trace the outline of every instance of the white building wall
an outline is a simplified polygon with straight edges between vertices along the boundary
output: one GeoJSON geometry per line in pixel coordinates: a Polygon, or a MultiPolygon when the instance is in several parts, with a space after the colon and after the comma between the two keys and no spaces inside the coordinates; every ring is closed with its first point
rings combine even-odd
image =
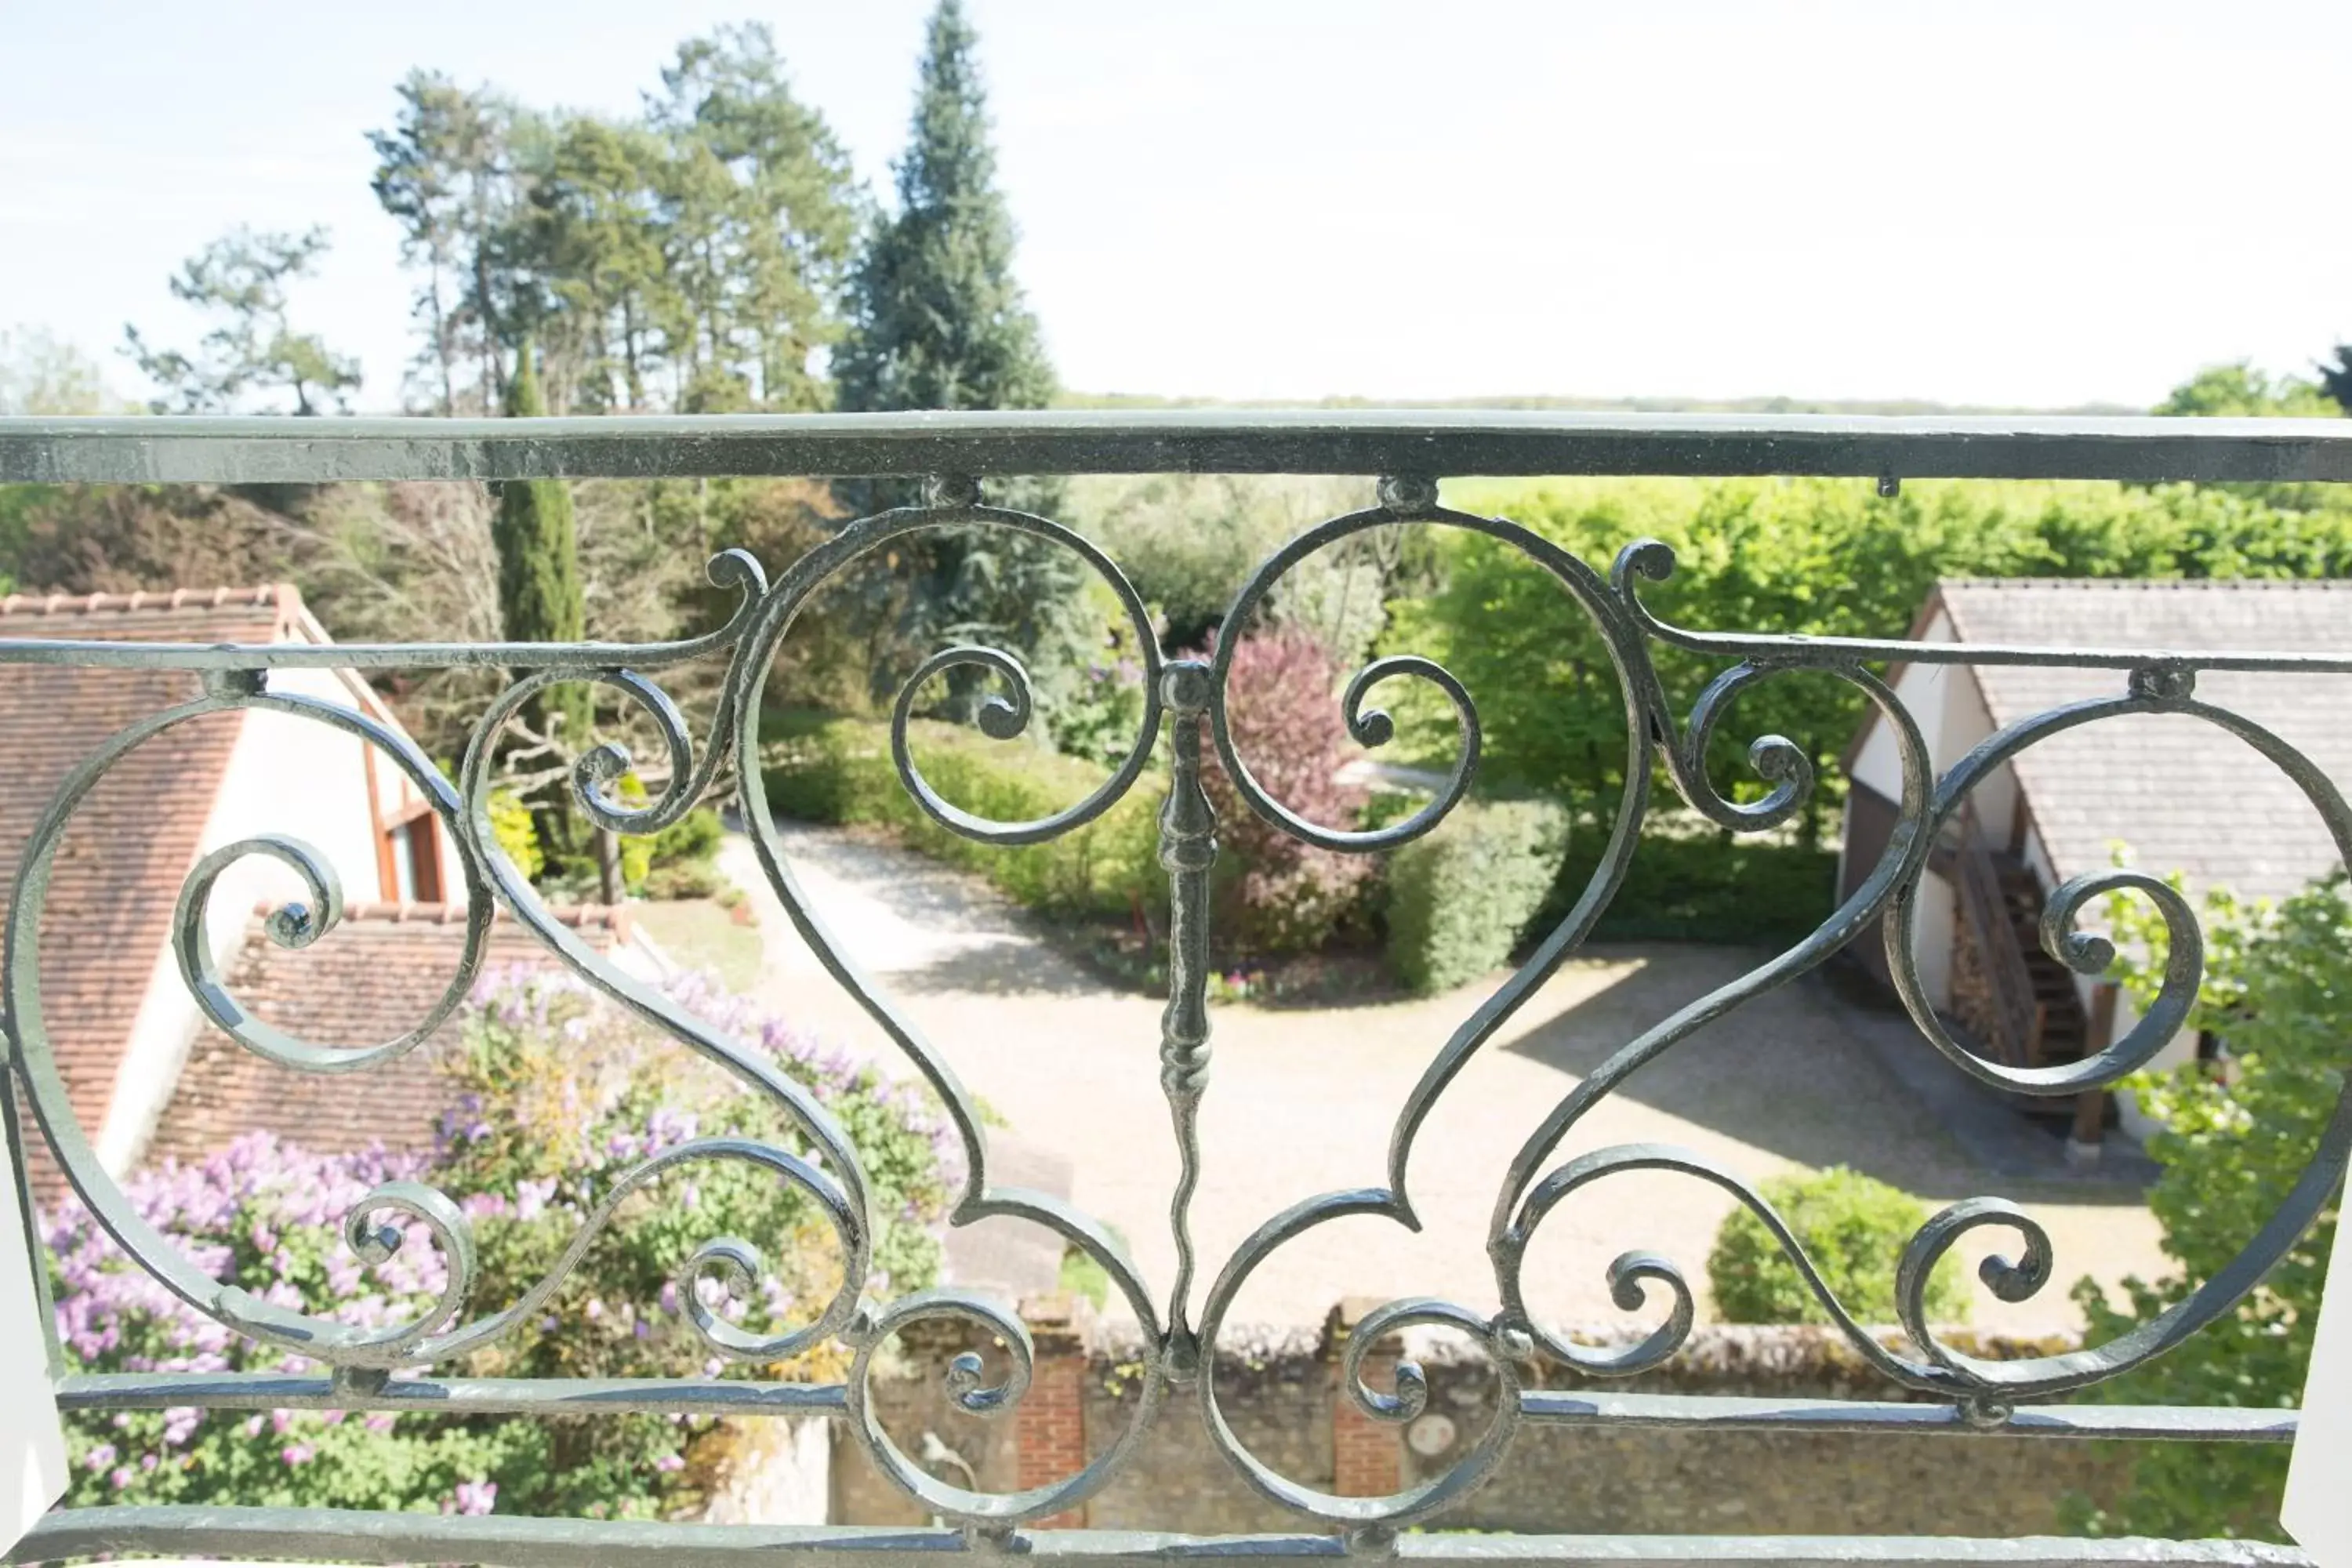
{"type": "MultiPolygon", "coordinates": [[[[247,710],[199,844],[200,856],[241,839],[270,833],[305,841],[332,868],[347,902],[385,898],[377,858],[377,808],[371,804],[365,742],[328,723],[278,712],[247,710]]],[[[202,1020],[168,942],[156,962],[122,1057],[97,1151],[107,1170],[119,1176],[133,1165],[172,1096],[202,1020]]],[[[258,901],[278,902],[305,896],[299,877],[271,858],[248,855],[226,871],[214,889],[208,930],[215,962],[226,972],[233,963],[258,901]]],[[[340,674],[324,669],[273,671],[268,687],[275,693],[310,698],[348,710],[361,709],[362,697],[340,674]]],[[[406,787],[395,766],[380,756],[375,764],[381,806],[391,811],[395,784],[406,787]]]]}

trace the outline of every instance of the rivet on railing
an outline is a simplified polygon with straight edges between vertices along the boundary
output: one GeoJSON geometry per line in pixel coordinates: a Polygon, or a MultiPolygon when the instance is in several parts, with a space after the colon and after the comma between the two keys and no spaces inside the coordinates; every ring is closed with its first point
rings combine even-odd
{"type": "Polygon", "coordinates": [[[1884,474],[1878,478],[1876,488],[1877,495],[1883,499],[1895,499],[1900,496],[1902,481],[1899,477],[1892,474],[1884,474]]]}
{"type": "Polygon", "coordinates": [[[2134,668],[2128,675],[2128,688],[2132,696],[2138,699],[2166,702],[2184,701],[2195,695],[2196,671],[2189,666],[2169,661],[2152,663],[2134,668]]]}
{"type": "Polygon", "coordinates": [[[1415,475],[1389,475],[1379,479],[1376,492],[1378,500],[1383,508],[1401,516],[1417,516],[1433,510],[1438,503],[1438,481],[1433,477],[1415,475]]]}
{"type": "Polygon", "coordinates": [[[388,1384],[390,1373],[388,1368],[351,1366],[335,1366],[331,1373],[331,1385],[335,1394],[348,1396],[373,1396],[381,1394],[388,1384]]]}
{"type": "Polygon", "coordinates": [[[975,475],[931,475],[923,480],[922,500],[925,506],[932,508],[967,508],[980,505],[982,500],[981,482],[975,475]]]}

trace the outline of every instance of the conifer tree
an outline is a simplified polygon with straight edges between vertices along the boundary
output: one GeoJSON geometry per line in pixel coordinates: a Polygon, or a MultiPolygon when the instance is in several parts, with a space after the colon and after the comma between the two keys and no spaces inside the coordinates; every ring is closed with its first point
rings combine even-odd
{"type": "MultiPolygon", "coordinates": [[[[491,532],[499,558],[499,599],[505,637],[515,642],[579,642],[584,638],[584,610],[572,501],[568,486],[561,479],[502,481],[491,532]]],[[[591,693],[582,683],[571,682],[548,688],[525,706],[522,722],[531,733],[551,742],[554,751],[530,757],[528,771],[541,773],[584,750],[592,716],[591,693]]],[[[551,860],[576,847],[570,818],[567,775],[532,793],[541,846],[551,860]]],[[[510,417],[531,417],[544,413],[532,342],[524,342],[508,386],[506,411],[510,417]]]]}
{"type": "MultiPolygon", "coordinates": [[[[930,18],[908,150],[897,165],[897,211],[875,222],[852,279],[849,333],[833,359],[838,402],[846,410],[1039,408],[1049,403],[1055,383],[1036,324],[1013,276],[1014,226],[995,180],[995,163],[973,32],[958,0],[940,0],[930,18]]],[[[909,577],[897,612],[903,646],[916,658],[952,641],[992,641],[1024,658],[1050,723],[1056,689],[1077,678],[1085,659],[1081,565],[1066,548],[1003,529],[972,527],[928,535],[908,554],[909,577]]],[[[991,485],[990,500],[1046,513],[1059,502],[1059,485],[1032,480],[991,485]]],[[[851,497],[861,511],[913,500],[905,487],[867,486],[851,497]]],[[[969,712],[977,687],[954,692],[950,707],[969,712]]],[[[876,671],[886,685],[900,671],[876,671]]]]}

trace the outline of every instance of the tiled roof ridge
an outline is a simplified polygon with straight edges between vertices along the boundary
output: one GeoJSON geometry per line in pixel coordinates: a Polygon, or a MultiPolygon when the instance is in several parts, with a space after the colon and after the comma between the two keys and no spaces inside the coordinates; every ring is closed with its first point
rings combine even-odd
{"type": "MultiPolygon", "coordinates": [[[[456,925],[464,923],[466,905],[441,901],[353,900],[344,904],[342,921],[392,924],[456,925]]],[[[612,929],[625,931],[629,919],[626,907],[597,904],[550,905],[544,912],[557,923],[576,930],[612,929]]],[[[257,900],[253,912],[257,920],[268,917],[280,907],[279,900],[257,900]]],[[[505,909],[493,907],[493,923],[510,921],[512,918],[505,909]]]]}
{"type": "Polygon", "coordinates": [[[2260,577],[2214,578],[2167,578],[1949,577],[1937,580],[1938,588],[1990,588],[2022,591],[2095,590],[2112,592],[2259,591],[2352,591],[2352,579],[2269,578],[2260,577]]]}
{"type": "Polygon", "coordinates": [[[31,615],[45,616],[152,612],[269,606],[285,613],[299,605],[299,591],[289,582],[248,586],[138,590],[127,594],[100,592],[81,595],[18,593],[0,598],[0,616],[31,615]]]}

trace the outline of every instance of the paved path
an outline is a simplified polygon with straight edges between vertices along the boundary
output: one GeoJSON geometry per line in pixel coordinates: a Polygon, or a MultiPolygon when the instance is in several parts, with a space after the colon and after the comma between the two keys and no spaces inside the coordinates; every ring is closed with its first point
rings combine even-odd
{"type": "MultiPolygon", "coordinates": [[[[797,828],[787,838],[798,876],[844,945],[935,1042],[1028,1159],[1066,1160],[1073,1197],[1125,1234],[1147,1278],[1163,1292],[1175,1266],[1165,1208],[1177,1167],[1158,1079],[1159,1001],[1115,991],[1051,948],[1021,914],[976,879],[907,852],[831,830],[797,828]]],[[[2155,1223],[2127,1184],[2064,1179],[2053,1137],[2047,1172],[2036,1178],[1990,1171],[1885,1065],[1889,1030],[1822,982],[1808,979],[1753,1001],[1639,1072],[1579,1127],[1568,1152],[1646,1140],[1690,1146],[1749,1177],[1843,1163],[1939,1202],[1990,1192],[2025,1203],[2053,1234],[2058,1279],[2032,1301],[2007,1305],[1977,1289],[1976,1322],[2021,1331],[2077,1324],[2065,1288],[2086,1272],[2106,1283],[2161,1269],[2155,1223]]],[[[1423,1232],[1373,1220],[1339,1221],[1300,1237],[1266,1263],[1238,1301],[1234,1321],[1311,1322],[1341,1296],[1442,1295],[1491,1308],[1495,1290],[1482,1240],[1501,1171],[1535,1124],[1609,1051],[1683,1003],[1738,976],[1764,955],[1742,950],[1649,943],[1601,949],[1564,967],[1457,1079],[1422,1131],[1409,1176],[1423,1232]]],[[[1424,1065],[1493,980],[1434,998],[1312,1011],[1222,1005],[1213,1012],[1214,1067],[1201,1121],[1205,1169],[1192,1213],[1205,1284],[1248,1231],[1301,1196],[1381,1182],[1391,1123],[1424,1065]]],[[[1530,1308],[1559,1323],[1622,1324],[1602,1281],[1608,1260],[1633,1247],[1664,1253],[1704,1291],[1706,1250],[1732,1199],[1699,1180],[1645,1173],[1612,1178],[1555,1210],[1530,1251],[1526,1274],[1530,1308]]],[[[747,841],[730,836],[721,864],[757,900],[767,960],[762,998],[799,1020],[885,1057],[887,1042],[824,973],[762,884],[747,841]]],[[[1969,1260],[1992,1249],[2000,1233],[1979,1232],[1969,1260]]]]}

